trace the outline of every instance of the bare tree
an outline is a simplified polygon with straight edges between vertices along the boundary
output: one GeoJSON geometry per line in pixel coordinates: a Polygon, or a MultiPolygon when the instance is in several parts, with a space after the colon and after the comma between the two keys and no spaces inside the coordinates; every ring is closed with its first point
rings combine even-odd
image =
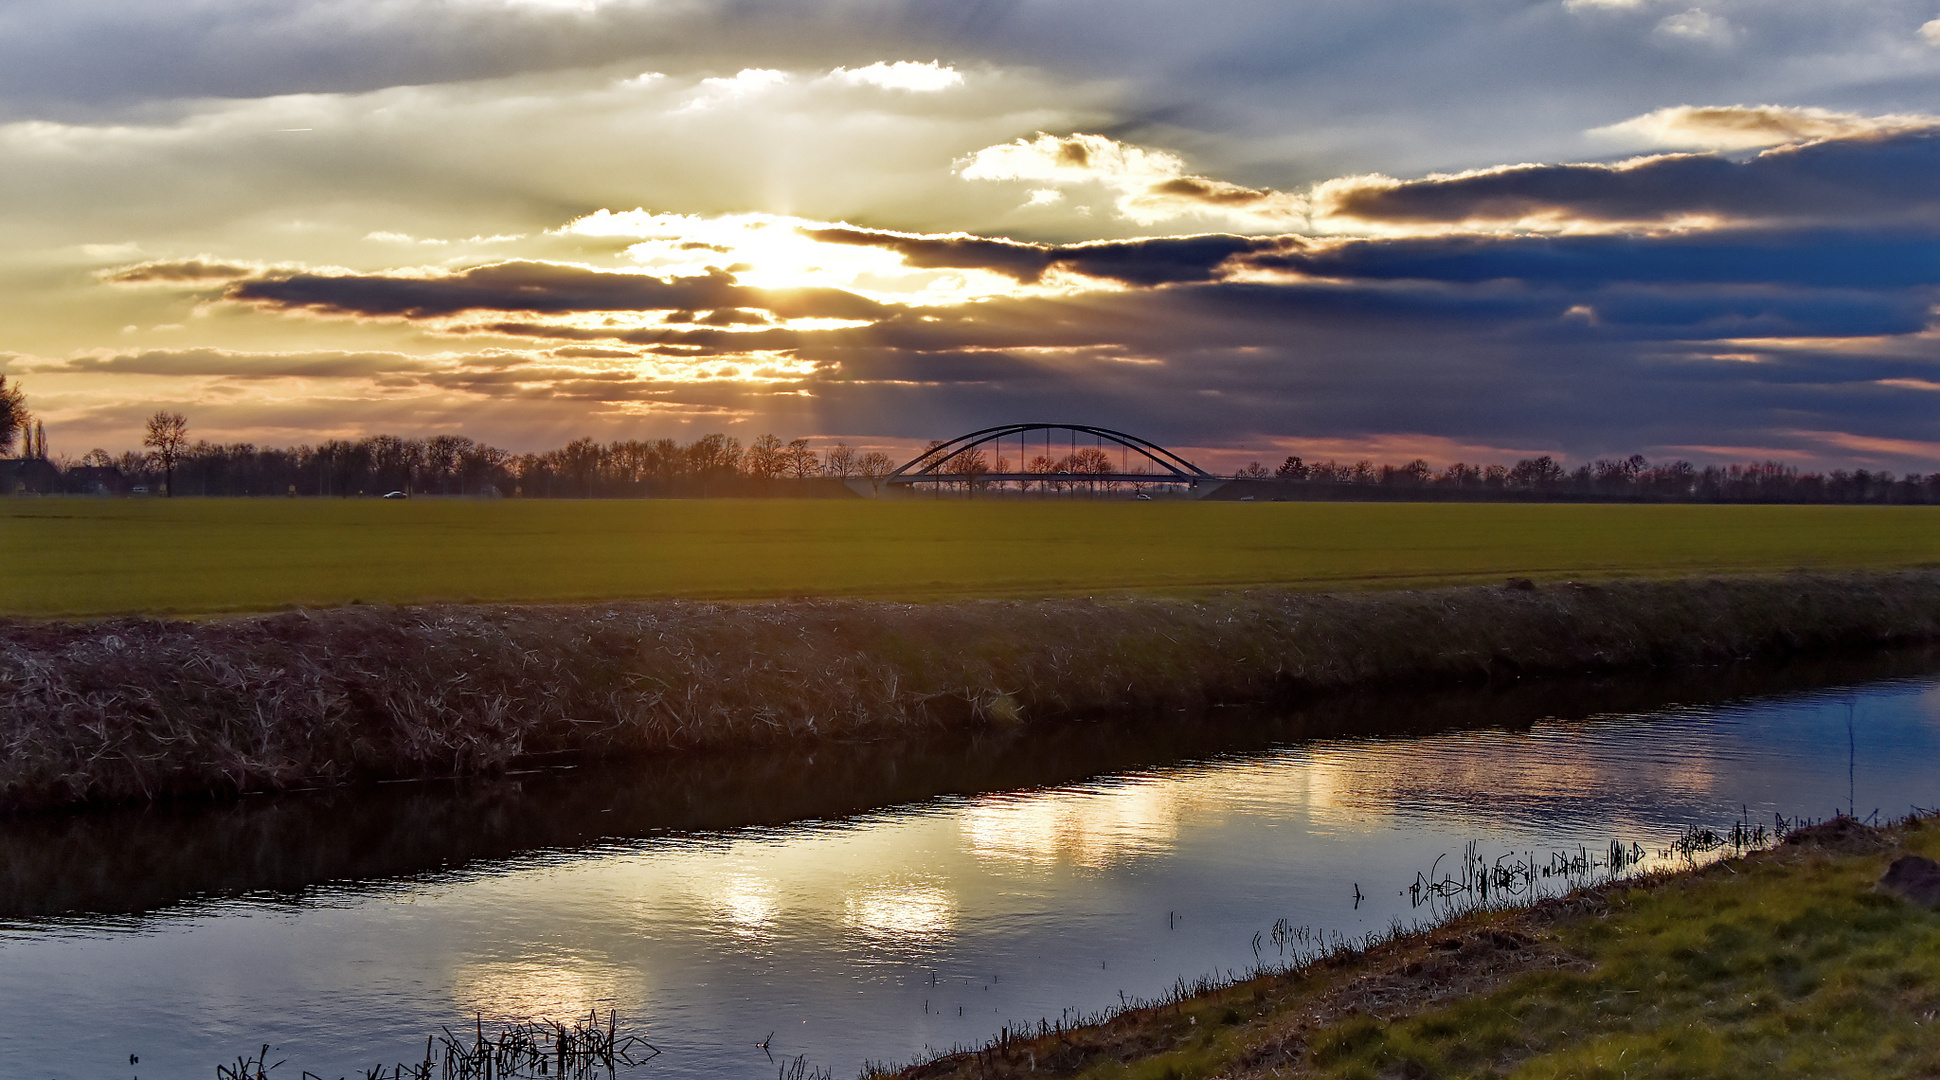
{"type": "Polygon", "coordinates": [[[593,494],[593,483],[598,474],[603,449],[591,438],[581,438],[569,444],[560,451],[560,467],[570,476],[581,497],[591,498],[593,494]]]}
{"type": "Polygon", "coordinates": [[[827,475],[845,479],[858,473],[860,464],[860,455],[846,444],[838,442],[831,446],[824,456],[823,470],[827,475]]]}
{"type": "Polygon", "coordinates": [[[743,471],[754,478],[771,479],[787,471],[787,451],[780,439],[772,434],[764,434],[755,438],[748,446],[742,461],[743,471]]]}
{"type": "Polygon", "coordinates": [[[147,422],[143,445],[150,449],[153,457],[162,467],[166,476],[164,490],[166,495],[172,497],[174,493],[173,475],[175,467],[188,444],[186,416],[159,410],[147,422]]]}
{"type": "Polygon", "coordinates": [[[786,474],[796,479],[805,479],[817,475],[820,470],[820,462],[816,453],[809,446],[808,439],[795,439],[790,442],[783,454],[783,463],[786,474]]]}
{"type": "Polygon", "coordinates": [[[872,451],[861,456],[856,463],[856,472],[872,480],[879,480],[894,471],[897,465],[894,459],[879,451],[872,451]]]}
{"type": "Polygon", "coordinates": [[[731,476],[737,474],[742,464],[744,454],[739,440],[725,434],[715,433],[702,436],[686,446],[684,453],[689,470],[696,476],[703,479],[718,476],[731,476]]]}

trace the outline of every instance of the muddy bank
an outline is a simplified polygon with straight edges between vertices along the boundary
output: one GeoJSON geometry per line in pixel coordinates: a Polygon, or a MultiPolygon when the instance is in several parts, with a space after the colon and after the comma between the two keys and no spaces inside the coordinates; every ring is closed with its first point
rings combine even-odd
{"type": "Polygon", "coordinates": [[[912,605],[855,601],[801,601],[732,605],[680,602],[534,607],[345,608],[194,623],[131,619],[75,624],[0,623],[0,809],[16,810],[498,772],[520,765],[1036,725],[1236,703],[1280,704],[1354,688],[1473,684],[1524,676],[1666,667],[1940,639],[1940,570],[1898,573],[1448,589],[1332,595],[1256,590],[1196,599],[1133,597],[912,605]]]}

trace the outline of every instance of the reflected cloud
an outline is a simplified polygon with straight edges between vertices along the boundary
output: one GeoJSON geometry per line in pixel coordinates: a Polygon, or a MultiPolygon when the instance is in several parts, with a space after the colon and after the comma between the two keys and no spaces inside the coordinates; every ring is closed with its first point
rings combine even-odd
{"type": "Polygon", "coordinates": [[[1303,770],[1310,809],[1359,821],[1430,812],[1444,820],[1462,820],[1489,829],[1549,805],[1620,800],[1645,786],[1683,798],[1708,795],[1720,781],[1711,765],[1698,758],[1635,758],[1609,755],[1595,736],[1566,738],[1496,733],[1377,746],[1351,744],[1315,749],[1303,770]]]}
{"type": "Polygon", "coordinates": [[[1186,788],[1175,784],[1137,783],[1099,791],[1059,792],[986,799],[968,808],[962,818],[965,837],[974,855],[981,861],[1021,862],[1041,866],[1064,864],[1097,872],[1136,858],[1162,854],[1176,845],[1186,788]]]}

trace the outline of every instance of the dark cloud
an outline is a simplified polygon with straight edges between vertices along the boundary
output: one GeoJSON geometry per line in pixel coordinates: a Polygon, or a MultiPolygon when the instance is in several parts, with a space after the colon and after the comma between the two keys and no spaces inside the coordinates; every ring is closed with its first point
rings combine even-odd
{"type": "Polygon", "coordinates": [[[960,236],[916,236],[851,228],[812,233],[818,241],[881,246],[922,267],[983,267],[1028,283],[1055,269],[1111,280],[1125,287],[927,307],[883,305],[833,289],[774,294],[742,286],[729,274],[670,279],[537,262],[503,262],[442,275],[259,273],[230,287],[234,299],[279,310],[452,321],[444,333],[522,338],[550,356],[511,351],[434,360],[374,353],[246,357],[209,350],[121,355],[68,362],[65,369],[215,375],[360,375],[455,402],[526,403],[610,418],[641,407],[753,411],[800,430],[924,439],[1027,416],[1093,421],[1180,445],[1272,445],[1271,439],[1351,440],[1391,432],[1463,445],[1538,447],[1578,458],[1703,444],[1829,452],[1800,431],[1940,443],[1927,383],[1940,382],[1940,354],[1925,335],[1940,297],[1940,229],[1765,228],[1594,236],[1472,236],[1354,240],[1206,235],[1060,245],[960,236]],[[759,352],[793,365],[775,386],[719,377],[729,366],[761,367],[759,352]],[[864,325],[813,330],[767,325],[772,318],[837,312],[864,325]],[[643,328],[601,314],[646,310],[686,313],[685,321],[643,328]],[[629,347],[651,355],[639,365],[624,362],[629,347]],[[562,327],[548,316],[583,315],[562,327]]]}
{"type": "Polygon", "coordinates": [[[930,269],[953,268],[978,268],[1004,274],[1022,282],[1036,282],[1052,259],[1051,250],[1045,246],[1012,240],[969,236],[922,236],[850,228],[802,229],[805,235],[820,242],[879,247],[898,252],[909,266],[930,269]]]}
{"type": "Polygon", "coordinates": [[[1555,218],[1562,222],[1663,222],[1703,215],[1732,220],[1844,223],[1914,222],[1940,226],[1940,132],[1919,132],[1837,139],[1770,150],[1742,162],[1712,154],[1661,155],[1626,164],[1519,165],[1472,174],[1395,183],[1379,179],[1341,180],[1317,192],[1315,213],[1369,222],[1423,225],[1555,218]]]}
{"type": "Polygon", "coordinates": [[[1109,423],[1168,443],[1241,446],[1272,438],[1349,440],[1390,432],[1469,445],[1538,447],[1582,458],[1692,444],[1791,447],[1826,454],[1798,431],[1863,431],[1884,437],[1937,442],[1930,394],[1882,385],[1880,380],[1933,378],[1940,357],[1886,357],[1830,347],[1814,351],[1726,344],[1718,334],[1869,331],[1905,328],[1907,311],[1842,307],[1826,295],[1668,303],[1663,295],[1606,296],[1611,311],[1602,325],[1560,318],[1559,301],[1504,292],[1434,297],[1429,290],[1210,285],[1086,298],[1000,301],[976,318],[911,321],[818,337],[800,351],[841,376],[809,381],[822,422],[920,439],[1034,415],[1109,423]]]}
{"type": "MultiPolygon", "coordinates": [[[[607,312],[759,310],[781,317],[874,318],[886,313],[884,305],[835,289],[764,290],[741,286],[725,271],[715,270],[704,276],[661,278],[643,274],[600,271],[577,266],[527,261],[507,261],[434,276],[409,276],[402,274],[329,275],[304,273],[273,274],[238,282],[225,293],[230,300],[283,310],[307,310],[327,314],[414,319],[442,318],[469,312],[495,311],[558,315],[607,312]]],[[[728,321],[748,321],[753,316],[735,316],[728,321]]]]}
{"type": "Polygon", "coordinates": [[[1467,283],[1506,279],[1572,287],[1612,282],[1769,284],[1848,289],[1895,289],[1940,285],[1940,228],[1889,230],[1816,229],[1810,230],[1737,229],[1656,235],[1526,236],[1465,236],[1313,243],[1294,238],[1247,253],[1240,261],[1250,268],[1287,270],[1316,276],[1379,280],[1411,279],[1467,283]]]}
{"type": "Polygon", "coordinates": [[[1214,280],[1223,264],[1233,256],[1263,250],[1277,250],[1290,240],[1215,234],[1056,245],[1033,244],[1000,238],[907,235],[858,229],[803,230],[809,237],[826,242],[880,247],[899,253],[908,265],[924,268],[976,268],[1003,274],[1024,283],[1038,282],[1046,270],[1055,266],[1088,276],[1146,286],[1214,280]]]}
{"type": "Polygon", "coordinates": [[[1345,172],[1529,159],[1589,128],[1670,104],[1797,97],[1800,77],[1847,109],[1933,100],[1936,67],[1921,54],[1916,29],[1934,13],[1922,0],[1832,6],[1815,0],[1713,0],[1704,7],[1734,27],[1731,46],[1683,48],[1650,31],[1670,9],[1650,4],[1573,11],[1555,0],[1423,4],[1415,0],[1241,2],[1221,6],[1215,18],[1192,6],[1076,0],[1057,4],[764,0],[674,5],[606,0],[597,4],[208,0],[187,4],[133,4],[120,0],[13,0],[0,14],[0,107],[37,115],[164,98],[238,98],[462,81],[519,73],[602,66],[727,74],[744,67],[857,66],[890,57],[1028,66],[1060,78],[1111,80],[1123,89],[1114,131],[1187,130],[1225,135],[1258,184],[1320,179],[1345,172]],[[1243,144],[1262,135],[1298,150],[1272,155],[1243,144]]]}
{"type": "Polygon", "coordinates": [[[1215,234],[1197,236],[1171,237],[1072,245],[1054,249],[1054,262],[1081,274],[1142,286],[1208,281],[1217,277],[1223,264],[1235,256],[1277,246],[1275,239],[1215,234]]]}

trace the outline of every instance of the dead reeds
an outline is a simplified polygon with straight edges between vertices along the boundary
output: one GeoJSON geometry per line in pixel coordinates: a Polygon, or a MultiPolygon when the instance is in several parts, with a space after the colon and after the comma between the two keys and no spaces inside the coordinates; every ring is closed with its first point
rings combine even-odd
{"type": "MultiPolygon", "coordinates": [[[[548,1019],[500,1024],[488,1035],[482,1017],[475,1017],[473,1033],[455,1033],[448,1027],[426,1039],[423,1060],[358,1069],[353,1080],[596,1080],[613,1077],[622,1069],[633,1069],[659,1055],[660,1051],[640,1037],[620,1033],[618,1014],[610,1012],[603,1023],[597,1011],[569,1025],[548,1019]]],[[[255,1055],[239,1056],[233,1064],[216,1067],[217,1080],[274,1080],[273,1072],[287,1062],[269,1063],[270,1047],[265,1044],[255,1055]]],[[[325,1080],[316,1074],[304,1070],[298,1080],[325,1080]]]]}
{"type": "Polygon", "coordinates": [[[942,729],[1009,726],[1246,702],[1272,702],[1367,685],[1442,685],[1517,676],[1727,661],[1757,655],[1940,639],[1940,570],[1892,573],[1325,594],[1251,590],[1195,599],[1144,597],[978,601],[930,605],[828,600],[727,604],[667,601],[575,606],[386,608],[364,606],[192,623],[130,618],[88,624],[0,622],[0,810],[288,789],[368,781],[493,773],[525,762],[886,737],[942,729]]]}

